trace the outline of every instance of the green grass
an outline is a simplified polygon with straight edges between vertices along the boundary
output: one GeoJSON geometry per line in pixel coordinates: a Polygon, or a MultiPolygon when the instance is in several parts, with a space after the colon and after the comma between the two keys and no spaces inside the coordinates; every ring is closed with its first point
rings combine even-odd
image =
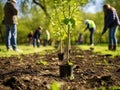
{"type": "MultiPolygon", "coordinates": [[[[18,45],[18,48],[24,51],[21,53],[13,51],[7,51],[5,45],[0,45],[0,57],[8,57],[12,55],[17,55],[24,54],[35,53],[40,52],[44,54],[46,51],[47,50],[53,50],[54,48],[50,46],[43,47],[42,45],[40,48],[35,47],[37,48],[33,48],[33,46],[22,45],[18,45]]],[[[93,46],[94,50],[94,52],[97,52],[103,54],[112,54],[114,56],[118,55],[119,57],[120,55],[120,46],[118,46],[116,51],[109,51],[108,49],[108,45],[106,44],[101,44],[93,46]]],[[[77,47],[82,49],[85,50],[90,50],[91,46],[87,45],[77,45],[77,47]]]]}
{"type": "Polygon", "coordinates": [[[5,45],[0,45],[0,57],[8,57],[12,55],[17,55],[24,54],[37,53],[38,52],[45,53],[45,50],[52,50],[55,48],[48,46],[44,47],[42,46],[38,48],[36,47],[37,48],[33,48],[33,46],[21,45],[18,46],[19,49],[23,51],[23,52],[9,51],[7,51],[5,45]]]}
{"type": "Polygon", "coordinates": [[[112,51],[108,50],[108,45],[106,44],[102,44],[93,46],[85,45],[78,45],[77,47],[82,49],[85,50],[90,50],[91,47],[94,48],[94,52],[97,52],[103,54],[110,54],[114,56],[118,55],[119,57],[120,55],[120,46],[117,46],[117,50],[116,51],[112,51]]]}

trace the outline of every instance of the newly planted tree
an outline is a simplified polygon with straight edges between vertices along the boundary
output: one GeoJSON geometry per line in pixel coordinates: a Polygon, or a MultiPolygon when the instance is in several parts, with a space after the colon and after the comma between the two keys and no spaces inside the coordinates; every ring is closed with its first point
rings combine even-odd
{"type": "MultiPolygon", "coordinates": [[[[55,16],[57,20],[55,21],[52,20],[52,24],[55,25],[56,25],[57,22],[58,28],[60,28],[56,30],[59,30],[55,33],[60,33],[61,48],[62,46],[62,37],[63,37],[65,33],[67,36],[67,50],[66,48],[67,52],[67,63],[65,66],[66,68],[66,65],[67,65],[67,69],[66,69],[64,69],[68,71],[60,70],[65,72],[62,73],[62,74],[66,72],[70,73],[69,74],[61,75],[64,76],[68,76],[72,74],[70,72],[72,71],[68,72],[69,71],[68,69],[72,69],[71,68],[73,64],[68,65],[70,64],[68,63],[71,63],[70,58],[70,52],[71,44],[71,40],[70,36],[71,38],[71,33],[74,32],[75,23],[74,14],[74,13],[78,8],[81,4],[80,2],[79,4],[79,0],[74,0],[76,1],[70,0],[61,0],[57,1],[57,0],[53,3],[56,3],[54,4],[55,8],[54,6],[55,11],[54,9],[54,15],[55,13],[54,18],[55,16]],[[63,33],[64,31],[64,34],[63,33]],[[71,67],[68,67],[69,66],[71,67]]],[[[61,68],[64,68],[62,65],[61,68]]],[[[86,0],[82,0],[84,1],[86,0]]],[[[61,50],[62,52],[62,49],[61,50]]]]}

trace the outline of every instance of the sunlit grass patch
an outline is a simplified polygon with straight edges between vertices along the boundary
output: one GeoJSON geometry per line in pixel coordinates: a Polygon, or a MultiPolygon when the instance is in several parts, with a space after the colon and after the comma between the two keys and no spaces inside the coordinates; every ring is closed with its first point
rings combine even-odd
{"type": "Polygon", "coordinates": [[[8,57],[12,55],[16,55],[25,54],[36,53],[40,52],[38,53],[45,53],[45,50],[53,50],[54,48],[50,46],[45,46],[47,47],[40,46],[39,48],[35,47],[35,48],[32,46],[23,45],[19,45],[18,48],[24,52],[18,52],[11,50],[12,51],[7,51],[5,45],[0,45],[0,57],[8,57]]]}
{"type": "MultiPolygon", "coordinates": [[[[120,56],[120,47],[118,46],[117,45],[117,50],[116,51],[112,51],[108,50],[108,45],[106,44],[101,44],[93,46],[92,45],[93,51],[94,52],[95,52],[103,54],[111,54],[112,56],[112,57],[117,55],[120,56]]],[[[82,49],[83,50],[91,50],[91,46],[87,45],[78,45],[77,47],[82,49]]]]}

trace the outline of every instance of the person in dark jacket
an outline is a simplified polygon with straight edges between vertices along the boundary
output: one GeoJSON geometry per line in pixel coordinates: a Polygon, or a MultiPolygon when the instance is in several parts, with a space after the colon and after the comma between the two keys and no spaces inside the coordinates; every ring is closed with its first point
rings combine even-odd
{"type": "Polygon", "coordinates": [[[34,33],[33,38],[33,47],[37,47],[35,46],[40,47],[40,39],[42,27],[40,26],[39,26],[34,33]]]}
{"type": "Polygon", "coordinates": [[[33,43],[33,31],[29,31],[31,32],[27,35],[27,39],[28,45],[34,44],[33,43]]]}
{"type": "Polygon", "coordinates": [[[17,22],[18,24],[17,19],[18,11],[15,5],[16,1],[17,0],[8,0],[5,5],[4,8],[4,21],[3,19],[4,22],[3,23],[6,27],[6,46],[7,50],[9,50],[13,49],[14,50],[19,52],[20,51],[17,47],[17,22]],[[12,45],[12,48],[11,47],[12,45]]]}
{"type": "Polygon", "coordinates": [[[106,5],[103,5],[104,17],[104,27],[102,32],[102,36],[107,30],[108,28],[109,30],[108,35],[109,41],[108,50],[114,50],[115,51],[116,50],[117,42],[116,36],[116,32],[118,28],[119,23],[119,19],[116,11],[115,8],[114,8],[108,4],[104,4],[106,5]]]}

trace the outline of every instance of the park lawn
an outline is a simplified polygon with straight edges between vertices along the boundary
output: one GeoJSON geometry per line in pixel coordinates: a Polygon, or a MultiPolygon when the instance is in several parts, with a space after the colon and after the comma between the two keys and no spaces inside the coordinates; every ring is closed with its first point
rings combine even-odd
{"type": "MultiPolygon", "coordinates": [[[[53,50],[56,48],[49,46],[45,46],[47,47],[42,46],[38,48],[36,47],[37,48],[33,48],[33,46],[21,45],[18,46],[19,49],[23,51],[23,52],[8,51],[6,49],[5,45],[0,45],[0,57],[8,57],[12,55],[16,55],[25,54],[35,53],[39,52],[40,54],[40,52],[44,54],[46,51],[47,50],[53,50]]],[[[92,46],[84,45],[78,45],[75,47],[81,48],[83,50],[90,50],[90,48],[94,48],[94,50],[93,51],[98,53],[105,54],[112,54],[112,56],[116,56],[116,55],[120,56],[120,46],[118,46],[116,51],[109,51],[107,45],[108,44],[99,44],[101,45],[97,45],[90,47],[92,46]]]]}
{"type": "Polygon", "coordinates": [[[40,52],[38,53],[42,52],[44,54],[46,50],[53,50],[54,48],[50,46],[45,46],[47,47],[40,46],[38,49],[37,47],[33,48],[32,44],[31,46],[25,45],[18,45],[18,47],[21,51],[22,49],[22,52],[11,51],[7,51],[5,45],[0,45],[0,57],[8,57],[12,55],[16,55],[25,54],[35,53],[40,52]]]}
{"type": "Polygon", "coordinates": [[[82,49],[85,50],[90,50],[90,48],[94,48],[94,50],[93,51],[98,53],[105,54],[110,54],[114,56],[117,56],[115,55],[120,56],[120,46],[117,46],[117,50],[116,51],[112,51],[108,50],[108,45],[106,44],[101,44],[99,45],[92,46],[84,45],[78,45],[77,47],[82,49]]]}

